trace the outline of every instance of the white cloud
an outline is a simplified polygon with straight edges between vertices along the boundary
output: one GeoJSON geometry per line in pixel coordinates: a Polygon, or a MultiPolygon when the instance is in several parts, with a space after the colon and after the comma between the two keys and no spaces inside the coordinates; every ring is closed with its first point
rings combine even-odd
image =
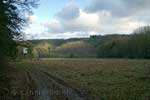
{"type": "Polygon", "coordinates": [[[44,24],[44,25],[47,31],[51,32],[52,33],[60,33],[64,31],[62,30],[64,30],[62,25],[61,25],[60,21],[56,20],[51,20],[53,21],[49,21],[45,23],[44,24]]]}
{"type": "Polygon", "coordinates": [[[133,19],[128,18],[126,19],[127,18],[121,20],[121,25],[118,25],[118,30],[119,28],[120,32],[125,33],[129,33],[127,34],[131,33],[136,29],[142,26],[145,26],[146,24],[146,23],[138,21],[133,19]]]}
{"type": "Polygon", "coordinates": [[[44,25],[43,27],[43,23],[39,22],[38,17],[34,15],[27,14],[26,17],[28,18],[29,24],[28,26],[23,29],[24,35],[24,39],[35,39],[40,37],[41,35],[42,37],[42,32],[46,31],[45,30],[44,25]]]}
{"type": "Polygon", "coordinates": [[[93,13],[87,13],[80,9],[80,13],[79,17],[76,18],[68,21],[60,20],[53,20],[45,24],[45,25],[49,31],[49,32],[57,34],[57,33],[61,33],[63,34],[67,32],[80,32],[87,33],[87,35],[89,35],[88,33],[94,32],[98,34],[105,34],[122,33],[130,33],[135,29],[141,26],[146,25],[144,22],[137,20],[136,20],[131,17],[120,18],[112,16],[110,12],[106,11],[104,11],[93,13]]]}
{"type": "Polygon", "coordinates": [[[33,15],[29,15],[31,16],[28,16],[29,22],[34,23],[38,21],[38,20],[37,16],[33,15]]]}
{"type": "Polygon", "coordinates": [[[43,22],[38,22],[38,20],[37,16],[33,15],[28,16],[30,22],[31,22],[30,26],[31,27],[26,29],[26,33],[30,33],[31,34],[30,38],[66,38],[83,37],[87,37],[91,35],[104,34],[127,34],[131,33],[137,28],[146,25],[150,24],[150,19],[149,6],[149,0],[143,0],[143,2],[141,2],[141,0],[131,0],[125,0],[127,1],[119,0],[92,0],[93,3],[87,7],[86,6],[86,10],[81,8],[72,2],[68,4],[57,13],[55,14],[55,18],[51,20],[43,22]]]}
{"type": "Polygon", "coordinates": [[[88,14],[84,12],[81,10],[80,11],[80,15],[74,19],[67,21],[69,20],[63,21],[65,20],[53,20],[45,24],[45,25],[49,30],[50,32],[55,33],[60,33],[69,32],[84,31],[82,32],[97,30],[98,27],[100,22],[99,17],[97,14],[88,14]]]}

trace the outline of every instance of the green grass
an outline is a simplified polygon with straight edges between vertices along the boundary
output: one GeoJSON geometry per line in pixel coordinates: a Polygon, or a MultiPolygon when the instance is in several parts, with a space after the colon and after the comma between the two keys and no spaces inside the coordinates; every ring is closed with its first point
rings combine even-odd
{"type": "Polygon", "coordinates": [[[42,59],[44,60],[34,61],[23,61],[18,63],[16,62],[14,63],[16,67],[20,70],[29,69],[44,70],[51,74],[52,75],[62,80],[73,87],[77,89],[81,92],[86,93],[86,95],[92,96],[95,100],[149,100],[150,98],[150,60],[139,60],[119,59],[42,59]]]}

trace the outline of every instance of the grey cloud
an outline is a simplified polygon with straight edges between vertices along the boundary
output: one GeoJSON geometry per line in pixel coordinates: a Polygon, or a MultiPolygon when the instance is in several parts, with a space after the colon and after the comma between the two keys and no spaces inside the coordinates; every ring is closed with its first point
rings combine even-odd
{"type": "Polygon", "coordinates": [[[92,13],[97,12],[104,10],[110,11],[112,14],[112,15],[120,17],[133,15],[135,13],[142,10],[149,9],[150,9],[150,0],[95,0],[91,1],[91,4],[85,8],[85,11],[92,13]]]}
{"type": "Polygon", "coordinates": [[[60,11],[56,14],[57,19],[46,24],[45,26],[50,33],[54,33],[59,34],[57,33],[73,32],[77,32],[81,31],[84,32],[88,32],[93,31],[99,33],[119,33],[123,32],[124,33],[128,33],[132,31],[139,26],[147,24],[150,24],[150,22],[148,23],[146,22],[150,21],[150,15],[149,10],[150,0],[92,0],[93,4],[91,4],[84,10],[80,8],[80,9],[74,4],[70,4],[66,6],[60,11]],[[98,17],[98,20],[91,20],[90,22],[90,19],[97,19],[98,17]]]}
{"type": "Polygon", "coordinates": [[[53,33],[59,33],[64,32],[63,25],[62,27],[61,23],[57,22],[48,22],[44,24],[44,26],[47,30],[48,32],[53,33]]]}
{"type": "Polygon", "coordinates": [[[84,31],[92,30],[92,28],[90,27],[86,27],[82,25],[81,24],[80,22],[68,21],[70,22],[64,21],[59,22],[61,23],[54,23],[52,22],[44,26],[48,29],[49,32],[54,33],[60,33],[69,32],[84,31]]]}
{"type": "Polygon", "coordinates": [[[137,20],[140,21],[144,22],[148,24],[150,24],[150,10],[148,9],[146,10],[144,10],[137,13],[133,16],[132,17],[132,18],[137,20]]]}
{"type": "Polygon", "coordinates": [[[142,9],[149,8],[150,4],[150,0],[123,0],[123,2],[127,5],[124,5],[132,9],[142,9]]]}
{"type": "Polygon", "coordinates": [[[78,6],[72,3],[71,3],[67,5],[62,9],[61,8],[61,12],[60,10],[56,15],[56,17],[62,20],[69,20],[74,19],[78,17],[80,13],[79,8],[78,6]]]}

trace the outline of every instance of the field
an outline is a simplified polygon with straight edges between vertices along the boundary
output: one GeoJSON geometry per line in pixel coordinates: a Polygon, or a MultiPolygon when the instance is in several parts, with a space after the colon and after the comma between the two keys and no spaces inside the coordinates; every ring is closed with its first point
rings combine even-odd
{"type": "MultiPolygon", "coordinates": [[[[12,85],[15,87],[28,90],[32,89],[45,90],[43,91],[49,90],[53,90],[50,92],[54,92],[54,93],[50,95],[46,95],[46,92],[42,93],[39,97],[34,95],[34,98],[42,98],[38,100],[48,100],[50,99],[45,99],[50,97],[52,100],[149,100],[150,98],[150,60],[141,60],[119,59],[42,59],[40,60],[33,60],[29,61],[29,60],[18,62],[9,63],[13,66],[13,67],[15,71],[12,73],[17,81],[17,82],[12,81],[12,85]],[[59,94],[61,90],[62,95],[59,95],[59,94]],[[63,91],[68,91],[67,93],[63,91]]],[[[24,98],[28,98],[26,97],[21,97],[24,98]]]]}

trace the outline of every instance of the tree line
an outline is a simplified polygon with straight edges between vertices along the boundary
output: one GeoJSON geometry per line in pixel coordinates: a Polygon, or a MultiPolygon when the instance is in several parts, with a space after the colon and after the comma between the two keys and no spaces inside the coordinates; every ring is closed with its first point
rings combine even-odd
{"type": "Polygon", "coordinates": [[[99,58],[150,58],[150,26],[143,26],[145,27],[141,27],[137,29],[132,33],[134,34],[128,35],[120,35],[119,37],[119,35],[115,38],[113,38],[110,40],[102,44],[98,45],[97,46],[97,53],[99,58]]]}
{"type": "Polygon", "coordinates": [[[37,40],[27,41],[30,42],[33,48],[32,49],[32,55],[40,55],[38,56],[33,56],[43,58],[43,57],[54,58],[60,58],[58,57],[64,58],[68,57],[73,58],[115,58],[132,58],[134,59],[139,58],[143,59],[142,58],[146,59],[150,58],[150,26],[145,26],[137,29],[131,34],[125,35],[115,34],[107,35],[101,36],[103,35],[92,36],[89,38],[85,38],[64,40],[60,39],[54,40],[49,39],[47,40],[37,40]],[[59,42],[59,46],[58,44],[59,42]]]}

